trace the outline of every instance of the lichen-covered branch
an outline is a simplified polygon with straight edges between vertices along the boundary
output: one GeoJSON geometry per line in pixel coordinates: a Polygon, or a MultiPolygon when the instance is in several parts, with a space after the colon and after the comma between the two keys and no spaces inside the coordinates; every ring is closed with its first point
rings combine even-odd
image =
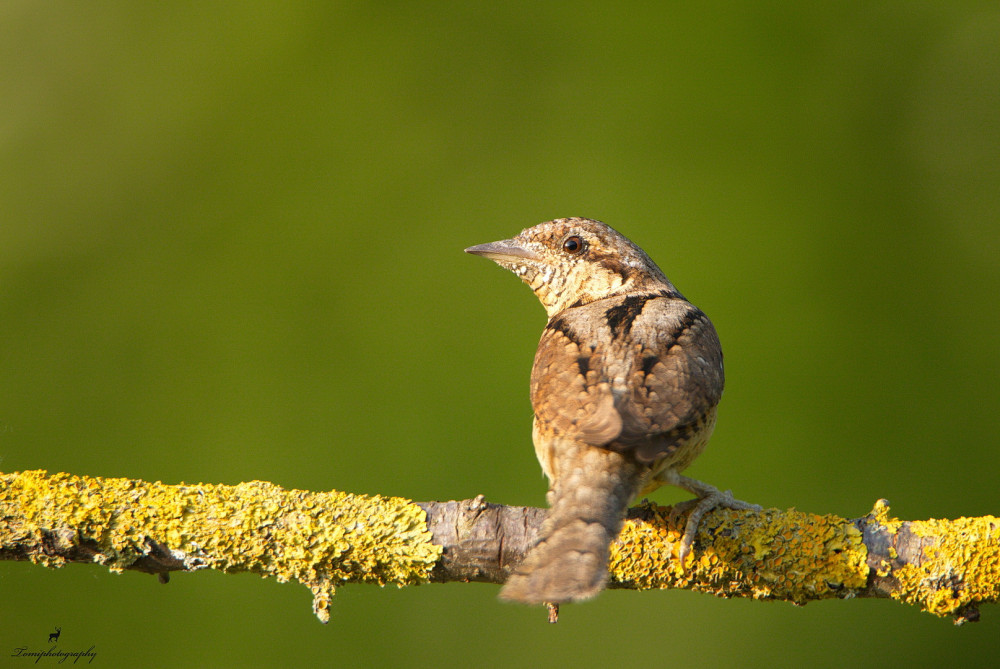
{"type": "MultiPolygon", "coordinates": [[[[172,485],[125,479],[105,479],[30,471],[0,475],[0,559],[26,560],[56,568],[68,562],[100,563],[115,571],[130,569],[159,574],[208,568],[298,581],[312,589],[315,613],[326,622],[334,587],[349,582],[406,585],[428,582],[467,581],[502,583],[532,544],[545,513],[542,509],[487,504],[483,499],[418,504],[401,498],[287,490],[266,482],[220,485],[172,485]]],[[[1000,519],[993,517],[903,522],[890,516],[887,502],[880,500],[869,515],[853,520],[794,511],[716,511],[701,523],[694,550],[682,567],[674,558],[684,525],[685,516],[671,517],[671,509],[648,504],[632,509],[618,542],[612,547],[610,588],[688,588],[726,597],[738,596],[803,603],[824,598],[890,597],[960,622],[978,619],[978,605],[1000,598],[1000,519]]]]}
{"type": "Polygon", "coordinates": [[[426,581],[443,548],[432,543],[423,510],[405,499],[334,492],[289,491],[270,483],[257,481],[235,485],[169,485],[138,480],[97,478],[31,471],[0,475],[0,559],[24,559],[55,568],[69,562],[98,562],[114,571],[132,569],[164,575],[171,571],[211,568],[229,573],[250,572],[284,581],[295,580],[312,589],[314,611],[321,620],[328,621],[330,599],[336,585],[347,582],[407,585],[426,581]]]}

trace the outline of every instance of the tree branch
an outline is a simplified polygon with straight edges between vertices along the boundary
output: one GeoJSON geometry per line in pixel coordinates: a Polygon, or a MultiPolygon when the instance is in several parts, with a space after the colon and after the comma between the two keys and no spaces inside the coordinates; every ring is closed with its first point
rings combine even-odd
{"type": "MultiPolygon", "coordinates": [[[[53,568],[69,562],[99,563],[117,572],[126,569],[158,574],[164,583],[169,572],[210,568],[229,573],[249,572],[283,581],[295,580],[312,589],[314,613],[326,623],[335,586],[345,583],[411,584],[454,581],[502,583],[531,546],[546,510],[488,504],[480,497],[459,502],[414,503],[402,498],[288,490],[260,480],[236,485],[176,485],[30,471],[0,475],[0,560],[27,560],[53,568]]],[[[890,516],[888,502],[879,499],[872,512],[859,520],[772,509],[759,512],[720,510],[709,515],[701,524],[692,553],[683,568],[674,558],[684,528],[685,514],[647,503],[632,509],[618,542],[611,547],[611,588],[686,588],[728,597],[782,600],[802,604],[816,599],[866,597],[894,598],[959,623],[978,620],[978,605],[1000,598],[1000,518],[990,517],[904,522],[890,516]]]]}

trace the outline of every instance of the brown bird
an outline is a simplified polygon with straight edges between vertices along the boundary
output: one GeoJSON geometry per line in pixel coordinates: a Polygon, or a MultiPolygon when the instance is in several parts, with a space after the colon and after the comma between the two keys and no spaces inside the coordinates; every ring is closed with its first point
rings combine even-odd
{"type": "Polygon", "coordinates": [[[703,451],[713,429],[724,382],[722,352],[716,331],[706,315],[682,296],[645,252],[609,226],[588,218],[565,218],[538,224],[507,240],[470,247],[465,252],[486,257],[517,274],[535,292],[550,318],[541,336],[531,376],[531,399],[534,411],[533,438],[536,455],[549,482],[548,501],[551,508],[536,543],[502,588],[500,598],[519,602],[556,604],[588,599],[605,588],[610,544],[621,530],[626,509],[635,498],[668,483],[696,494],[681,543],[680,562],[688,554],[701,517],[716,506],[745,509],[758,507],[734,500],[731,494],[679,474],[703,451]]]}

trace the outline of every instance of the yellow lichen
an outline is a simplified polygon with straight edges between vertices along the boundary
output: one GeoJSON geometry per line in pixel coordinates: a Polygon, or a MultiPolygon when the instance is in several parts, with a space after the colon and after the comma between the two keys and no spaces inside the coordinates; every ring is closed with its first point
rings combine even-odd
{"type": "Polygon", "coordinates": [[[813,599],[849,595],[855,590],[865,587],[868,570],[866,565],[867,553],[861,534],[851,522],[835,516],[822,516],[795,511],[751,513],[725,510],[713,513],[703,520],[695,541],[696,551],[681,570],[674,558],[683,528],[683,518],[676,519],[677,525],[670,525],[669,509],[650,506],[646,508],[648,519],[642,522],[628,521],[611,553],[611,572],[614,580],[641,588],[691,587],[721,596],[743,595],[758,598],[779,598],[801,603],[813,599]]]}
{"type": "Polygon", "coordinates": [[[896,533],[902,525],[902,521],[897,518],[890,516],[890,505],[888,500],[884,499],[880,499],[875,502],[872,511],[867,515],[866,519],[869,524],[876,524],[882,527],[892,534],[896,533]]]}
{"type": "MultiPolygon", "coordinates": [[[[62,540],[71,544],[79,539],[95,541],[100,551],[94,559],[119,572],[149,552],[152,540],[181,557],[190,568],[208,567],[230,572],[247,571],[282,581],[297,580],[313,590],[316,614],[325,621],[335,584],[352,582],[404,585],[426,582],[443,549],[432,542],[423,509],[403,498],[286,490],[270,483],[257,481],[235,485],[168,485],[128,479],[96,479],[35,471],[0,476],[0,549],[62,540]]],[[[52,567],[62,566],[65,560],[38,549],[30,553],[31,560],[52,567]]]]}
{"type": "Polygon", "coordinates": [[[892,574],[900,585],[892,594],[896,599],[919,606],[925,610],[940,616],[958,615],[966,607],[981,601],[995,601],[1000,595],[1000,519],[988,516],[977,518],[961,518],[954,520],[911,521],[908,526],[911,533],[927,542],[919,558],[897,568],[892,574]]]}

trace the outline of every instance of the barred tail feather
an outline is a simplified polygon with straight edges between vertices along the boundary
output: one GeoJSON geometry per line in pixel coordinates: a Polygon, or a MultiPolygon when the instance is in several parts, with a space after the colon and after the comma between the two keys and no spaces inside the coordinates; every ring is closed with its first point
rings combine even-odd
{"type": "Polygon", "coordinates": [[[557,485],[550,494],[551,509],[540,533],[540,538],[511,576],[499,594],[500,599],[530,604],[575,602],[594,597],[606,586],[610,544],[620,532],[627,507],[638,492],[640,477],[639,467],[619,453],[577,442],[571,445],[565,443],[556,451],[564,454],[558,465],[557,485]]]}

